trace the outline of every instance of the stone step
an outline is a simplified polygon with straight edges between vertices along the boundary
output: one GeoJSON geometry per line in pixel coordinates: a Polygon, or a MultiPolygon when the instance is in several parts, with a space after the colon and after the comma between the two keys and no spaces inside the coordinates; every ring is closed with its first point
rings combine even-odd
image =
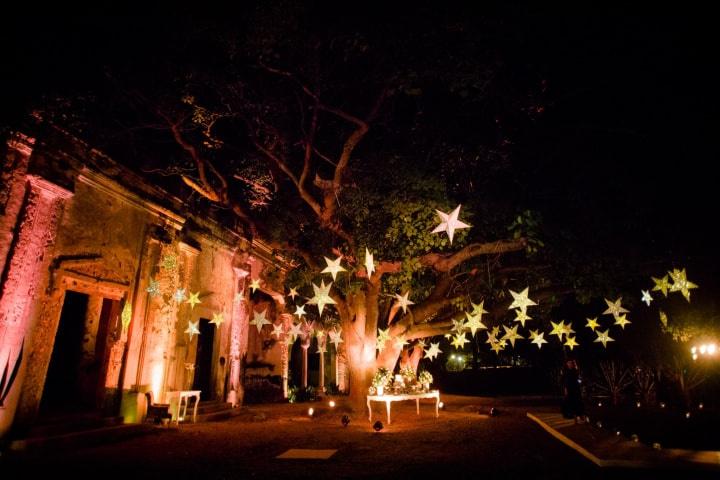
{"type": "Polygon", "coordinates": [[[30,429],[24,436],[25,438],[46,437],[62,435],[79,431],[92,430],[120,425],[123,423],[123,416],[111,417],[104,417],[97,414],[84,414],[82,415],[69,415],[57,417],[41,419],[34,425],[30,429]]]}
{"type": "Polygon", "coordinates": [[[228,407],[222,410],[209,413],[202,414],[198,413],[197,418],[197,422],[205,422],[220,421],[225,420],[239,415],[243,412],[241,408],[233,408],[228,404],[224,404],[228,406],[228,407]]]}
{"type": "Polygon", "coordinates": [[[94,429],[77,431],[60,435],[43,436],[13,440],[10,445],[10,451],[22,454],[39,454],[51,452],[74,450],[85,447],[117,442],[141,435],[157,432],[158,428],[148,424],[124,424],[94,429]]]}
{"type": "Polygon", "coordinates": [[[198,406],[198,415],[203,414],[213,413],[230,409],[232,409],[231,404],[225,402],[217,401],[211,401],[209,402],[200,402],[198,406]]]}

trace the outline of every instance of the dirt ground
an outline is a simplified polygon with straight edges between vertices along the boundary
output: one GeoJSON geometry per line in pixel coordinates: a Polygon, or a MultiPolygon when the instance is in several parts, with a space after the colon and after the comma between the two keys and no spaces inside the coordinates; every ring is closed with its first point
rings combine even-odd
{"type": "MultiPolygon", "coordinates": [[[[116,443],[69,452],[54,453],[32,458],[4,458],[1,479],[31,478],[48,471],[67,474],[74,478],[195,478],[212,479],[281,478],[516,478],[522,474],[534,478],[608,478],[610,472],[602,471],[570,449],[555,440],[525,416],[528,410],[539,411],[558,410],[552,401],[443,396],[445,406],[437,420],[434,416],[434,403],[429,400],[422,400],[420,416],[416,415],[414,402],[393,403],[391,424],[376,432],[371,428],[374,421],[386,422],[384,404],[373,404],[373,422],[368,421],[367,414],[350,414],[352,422],[345,428],[340,418],[349,411],[339,398],[336,408],[330,408],[326,401],[313,403],[260,405],[243,408],[242,414],[227,421],[182,425],[178,428],[158,429],[156,433],[116,443]],[[291,448],[338,449],[329,460],[285,460],[274,458],[291,448]],[[493,405],[499,411],[497,416],[487,415],[493,405]],[[312,418],[306,414],[310,405],[316,412],[312,418]]],[[[656,478],[657,472],[613,471],[612,478],[656,478]]]]}

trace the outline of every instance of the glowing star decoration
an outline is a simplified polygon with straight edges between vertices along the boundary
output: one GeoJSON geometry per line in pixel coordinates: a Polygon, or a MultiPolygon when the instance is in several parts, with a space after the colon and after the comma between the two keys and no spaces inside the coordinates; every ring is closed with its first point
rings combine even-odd
{"type": "Polygon", "coordinates": [[[525,321],[533,319],[529,316],[528,316],[526,312],[520,309],[516,309],[518,310],[515,310],[516,314],[516,318],[512,321],[516,322],[520,322],[523,327],[525,327],[525,321]]]}
{"type": "Polygon", "coordinates": [[[339,344],[344,342],[343,341],[341,337],[341,332],[334,330],[330,330],[332,331],[328,332],[330,338],[330,342],[334,344],[337,352],[338,346],[339,344]]]}
{"type": "Polygon", "coordinates": [[[242,303],[244,300],[244,290],[241,290],[235,294],[234,301],[234,303],[242,303]]]}
{"type": "Polygon", "coordinates": [[[301,323],[295,324],[293,323],[288,332],[288,334],[295,337],[299,337],[304,335],[303,329],[301,323]]]}
{"type": "Polygon", "coordinates": [[[315,334],[318,339],[322,339],[324,337],[325,333],[325,331],[321,329],[317,329],[315,332],[315,334]]]}
{"type": "Polygon", "coordinates": [[[215,324],[218,328],[224,321],[224,315],[222,312],[218,314],[213,313],[213,318],[210,322],[211,324],[215,324]]]}
{"type": "Polygon", "coordinates": [[[335,282],[337,273],[347,270],[341,266],[340,263],[342,259],[342,256],[340,256],[334,260],[330,260],[329,258],[325,257],[324,258],[326,262],[327,267],[320,272],[323,273],[330,273],[335,282]]]}
{"type": "Polygon", "coordinates": [[[319,343],[316,353],[321,355],[326,353],[327,351],[325,345],[320,345],[319,343]]]}
{"type": "Polygon", "coordinates": [[[505,348],[505,341],[503,340],[504,341],[500,341],[492,342],[490,345],[491,350],[493,350],[496,354],[500,354],[498,353],[505,348]]]}
{"type": "Polygon", "coordinates": [[[291,287],[289,292],[287,296],[291,297],[294,300],[296,296],[298,296],[299,295],[296,288],[295,287],[291,287]]]}
{"type": "Polygon", "coordinates": [[[194,322],[190,321],[187,328],[184,332],[190,335],[190,340],[191,342],[194,335],[199,335],[200,333],[198,326],[199,325],[199,321],[194,322]]]}
{"type": "Polygon", "coordinates": [[[152,279],[151,279],[148,286],[146,290],[150,296],[151,297],[156,297],[160,295],[161,294],[159,281],[152,279]]]}
{"type": "Polygon", "coordinates": [[[464,344],[469,342],[469,341],[466,337],[466,333],[457,333],[453,338],[452,342],[451,340],[451,345],[455,347],[457,349],[462,349],[464,346],[464,344]]]}
{"type": "Polygon", "coordinates": [[[267,308],[261,312],[255,311],[253,313],[253,320],[250,321],[249,324],[256,326],[259,335],[264,325],[271,325],[271,322],[266,319],[267,308]]]}
{"type": "Polygon", "coordinates": [[[551,329],[550,335],[556,335],[561,342],[562,342],[562,338],[565,333],[565,326],[564,321],[561,321],[557,323],[551,321],[552,327],[552,331],[551,329]]]}
{"type": "Polygon", "coordinates": [[[407,307],[410,305],[414,305],[414,302],[410,301],[408,298],[410,292],[409,290],[403,295],[395,294],[394,297],[396,298],[397,302],[397,306],[403,310],[403,314],[407,314],[407,307]]]}
{"type": "Polygon", "coordinates": [[[186,294],[185,289],[177,289],[172,297],[176,300],[175,301],[179,303],[183,302],[186,298],[186,294]]]}
{"type": "Polygon", "coordinates": [[[669,273],[674,283],[670,287],[670,292],[680,291],[686,300],[690,303],[690,289],[694,289],[699,287],[697,285],[687,280],[686,275],[686,270],[683,268],[682,270],[674,269],[669,273]]]}
{"type": "Polygon", "coordinates": [[[613,325],[617,325],[624,329],[626,325],[631,323],[628,319],[627,321],[626,315],[620,315],[615,318],[615,324],[613,325]]]}
{"type": "Polygon", "coordinates": [[[620,297],[614,302],[604,299],[608,307],[602,314],[608,314],[612,315],[616,319],[623,313],[629,313],[629,311],[621,306],[622,297],[620,297]]]}
{"type": "Polygon", "coordinates": [[[466,316],[467,320],[464,327],[470,329],[472,337],[474,336],[477,330],[483,330],[488,328],[482,323],[480,315],[472,315],[466,312],[466,316]]]}
{"type": "Polygon", "coordinates": [[[497,336],[500,332],[495,332],[494,330],[492,331],[488,331],[487,334],[487,338],[485,343],[492,344],[492,343],[496,343],[498,341],[497,336]]]}
{"type": "Polygon", "coordinates": [[[455,230],[460,229],[468,228],[471,226],[464,223],[458,219],[459,213],[462,205],[458,205],[449,215],[436,209],[436,211],[442,222],[431,232],[433,233],[446,232],[449,238],[450,244],[452,244],[455,230]]]}
{"type": "Polygon", "coordinates": [[[453,326],[451,330],[452,331],[458,333],[462,333],[465,329],[466,327],[464,319],[460,318],[462,319],[455,320],[455,319],[452,320],[453,326]]]}
{"type": "Polygon", "coordinates": [[[587,318],[587,320],[586,327],[591,329],[593,331],[600,326],[597,320],[597,317],[593,318],[587,318]]]}
{"type": "Polygon", "coordinates": [[[501,340],[505,340],[510,342],[511,346],[514,348],[516,340],[520,339],[524,339],[524,337],[517,333],[518,325],[513,326],[515,327],[510,328],[504,325],[503,326],[505,333],[501,340]]]}
{"type": "Polygon", "coordinates": [[[367,274],[369,280],[375,271],[375,266],[373,256],[366,247],[365,258],[365,267],[367,274]]]}
{"type": "Polygon", "coordinates": [[[650,305],[653,300],[652,296],[650,295],[649,291],[645,290],[641,290],[642,296],[641,301],[645,302],[647,306],[651,306],[650,305]]]}
{"type": "Polygon", "coordinates": [[[544,338],[544,332],[538,334],[538,330],[530,330],[530,337],[531,343],[538,345],[538,349],[541,349],[543,343],[548,343],[544,338]]]}
{"type": "Polygon", "coordinates": [[[529,306],[537,305],[537,303],[528,298],[529,288],[528,287],[519,293],[509,290],[513,298],[513,302],[511,304],[508,308],[509,309],[519,308],[522,312],[527,312],[528,305],[529,306]]]}
{"type": "Polygon", "coordinates": [[[176,270],[178,266],[177,257],[176,255],[169,254],[164,256],[163,257],[160,265],[166,270],[172,271],[176,270]]]}
{"type": "Polygon", "coordinates": [[[668,318],[666,313],[664,311],[660,310],[659,312],[659,316],[660,320],[664,327],[667,327],[668,322],[668,318]]]}
{"type": "Polygon", "coordinates": [[[570,335],[571,333],[575,333],[575,332],[572,328],[572,324],[570,321],[567,325],[563,324],[562,329],[563,333],[566,337],[570,335]]]}
{"type": "Polygon", "coordinates": [[[376,347],[377,350],[382,351],[384,350],[386,342],[390,339],[389,328],[388,328],[384,330],[382,329],[378,329],[378,333],[376,347]]]}
{"type": "Polygon", "coordinates": [[[203,303],[199,300],[199,296],[200,292],[199,291],[195,293],[190,293],[189,297],[186,301],[186,303],[189,303],[191,307],[191,310],[195,308],[193,307],[198,304],[203,303]]]}
{"type": "Polygon", "coordinates": [[[304,305],[297,305],[296,308],[295,312],[293,314],[297,316],[298,316],[299,319],[303,318],[306,314],[304,305]]]}
{"type": "Polygon", "coordinates": [[[273,326],[273,330],[271,334],[272,335],[279,339],[282,334],[284,333],[283,331],[283,327],[282,323],[274,325],[273,326]]]}
{"type": "Polygon", "coordinates": [[[575,348],[574,347],[579,345],[576,341],[575,337],[573,337],[567,336],[564,346],[567,346],[571,351],[575,348]]]}
{"type": "Polygon", "coordinates": [[[395,348],[399,348],[402,349],[408,343],[404,335],[399,335],[393,339],[393,344],[395,348]]]}
{"type": "Polygon", "coordinates": [[[123,333],[127,332],[132,319],[132,311],[131,306],[129,301],[125,301],[121,315],[121,319],[122,331],[123,333]]]}
{"type": "Polygon", "coordinates": [[[651,277],[655,284],[651,291],[660,291],[666,298],[668,295],[668,290],[670,289],[670,285],[668,279],[668,274],[660,278],[651,277]]]}
{"type": "Polygon", "coordinates": [[[427,346],[427,345],[424,339],[418,339],[415,346],[421,348],[421,349],[425,349],[427,346]]]}
{"type": "Polygon", "coordinates": [[[471,302],[473,308],[471,312],[470,313],[471,316],[476,316],[480,317],[484,314],[490,313],[484,309],[484,300],[477,304],[471,302]]]}
{"type": "Polygon", "coordinates": [[[604,332],[600,331],[596,331],[597,337],[594,341],[595,343],[599,342],[603,344],[603,347],[607,348],[607,343],[615,340],[610,337],[609,336],[609,329],[606,329],[604,332]]]}
{"type": "Polygon", "coordinates": [[[425,350],[425,358],[427,358],[432,361],[433,360],[437,357],[439,353],[443,353],[442,352],[439,348],[439,342],[435,343],[433,342],[427,350],[425,350]]]}
{"type": "Polygon", "coordinates": [[[496,325],[496,326],[493,327],[491,331],[492,335],[496,337],[500,332],[500,327],[496,325]]]}
{"type": "Polygon", "coordinates": [[[257,279],[252,279],[249,286],[253,294],[256,290],[257,290],[261,288],[260,282],[259,278],[255,278],[257,279]]]}
{"type": "Polygon", "coordinates": [[[308,300],[307,304],[314,304],[318,306],[319,314],[321,317],[323,310],[324,306],[330,304],[337,304],[329,295],[332,284],[332,282],[327,285],[324,284],[324,280],[321,280],[321,284],[318,288],[313,282],[314,296],[309,300],[308,300]]]}

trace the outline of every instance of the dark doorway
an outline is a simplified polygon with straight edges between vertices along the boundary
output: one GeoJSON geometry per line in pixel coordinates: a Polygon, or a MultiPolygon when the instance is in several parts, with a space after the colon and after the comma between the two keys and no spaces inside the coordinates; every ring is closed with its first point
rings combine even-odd
{"type": "Polygon", "coordinates": [[[197,339],[197,346],[194,376],[193,390],[201,390],[201,400],[208,400],[212,398],[213,394],[211,387],[211,379],[213,350],[215,329],[208,319],[201,318],[199,326],[200,334],[197,339]]]}
{"type": "Polygon", "coordinates": [[[46,379],[41,404],[41,413],[57,413],[76,412],[84,410],[79,379],[79,370],[82,357],[85,322],[89,297],[88,295],[67,290],[65,296],[46,379]]]}

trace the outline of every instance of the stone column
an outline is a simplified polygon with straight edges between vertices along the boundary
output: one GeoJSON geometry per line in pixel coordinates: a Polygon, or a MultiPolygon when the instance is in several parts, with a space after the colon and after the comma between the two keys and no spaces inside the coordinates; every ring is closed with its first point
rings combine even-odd
{"type": "Polygon", "coordinates": [[[326,335],[322,335],[317,337],[318,345],[318,353],[320,357],[319,362],[319,381],[318,387],[321,392],[325,392],[325,363],[326,341],[326,335]]]}
{"type": "Polygon", "coordinates": [[[242,357],[247,354],[248,342],[248,334],[249,322],[247,305],[248,303],[248,297],[245,288],[246,279],[250,272],[244,269],[235,267],[233,268],[236,279],[236,289],[234,297],[231,322],[229,366],[230,370],[229,383],[230,383],[226,401],[234,406],[242,404],[244,396],[244,387],[242,379],[242,357]]]}
{"type": "Polygon", "coordinates": [[[20,362],[20,368],[12,384],[8,384],[9,377],[0,395],[3,404],[0,410],[0,438],[4,435],[11,425],[17,405],[22,384],[25,365],[35,352],[29,343],[28,338],[32,328],[29,312],[36,297],[36,290],[47,282],[49,259],[48,250],[54,243],[65,200],[72,196],[70,192],[39,177],[27,176],[28,187],[24,206],[19,213],[16,233],[10,245],[0,281],[0,367],[3,371],[7,364],[9,375],[20,362]]]}
{"type": "MultiPolygon", "coordinates": [[[[281,342],[280,346],[281,350],[281,362],[282,380],[283,394],[284,398],[288,398],[289,389],[288,385],[289,379],[289,358],[290,348],[286,342],[281,342]]],[[[280,317],[282,321],[284,331],[288,332],[293,323],[292,318],[292,314],[286,313],[281,313],[280,317]]]]}

